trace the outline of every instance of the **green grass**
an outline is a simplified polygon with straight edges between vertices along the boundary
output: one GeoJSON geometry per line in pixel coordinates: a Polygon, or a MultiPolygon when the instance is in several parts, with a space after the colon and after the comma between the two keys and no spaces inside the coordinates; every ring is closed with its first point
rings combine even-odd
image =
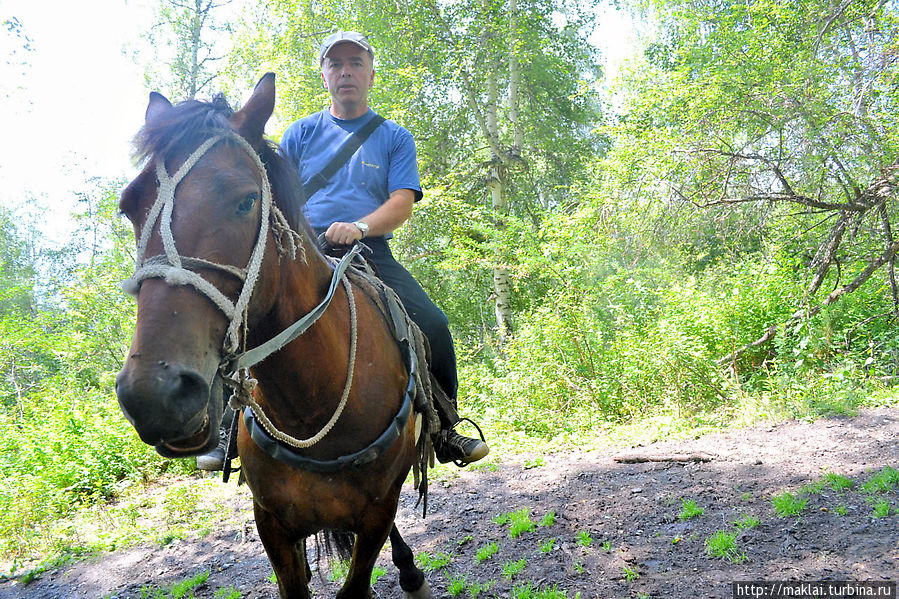
{"type": "Polygon", "coordinates": [[[429,572],[438,570],[447,566],[452,561],[452,556],[445,552],[436,552],[433,556],[425,551],[416,556],[418,562],[423,571],[429,572]]]}
{"type": "Polygon", "coordinates": [[[231,586],[230,586],[217,589],[214,595],[214,599],[240,599],[242,594],[231,586]]]}
{"type": "Polygon", "coordinates": [[[447,583],[447,591],[451,597],[458,597],[465,591],[467,584],[467,578],[463,575],[455,575],[450,577],[447,583]]]}
{"type": "Polygon", "coordinates": [[[543,457],[535,457],[537,458],[529,459],[525,460],[524,465],[524,470],[541,467],[545,465],[545,461],[543,457]]]}
{"type": "Polygon", "coordinates": [[[492,521],[499,525],[509,525],[509,537],[516,538],[525,532],[530,532],[535,530],[535,524],[530,518],[530,508],[523,508],[514,512],[508,512],[493,517],[492,521]]]}
{"type": "Polygon", "coordinates": [[[578,544],[584,547],[589,547],[593,544],[593,539],[588,531],[578,531],[577,536],[577,540],[578,544]]]}
{"type": "Polygon", "coordinates": [[[749,515],[744,515],[733,523],[737,528],[741,530],[745,530],[749,529],[756,528],[760,523],[759,519],[753,516],[749,515]]]}
{"type": "Polygon", "coordinates": [[[849,477],[842,475],[828,472],[823,477],[824,483],[833,490],[841,493],[849,490],[854,486],[854,482],[849,477]]]}
{"type": "Polygon", "coordinates": [[[207,581],[209,575],[208,571],[203,571],[194,576],[175,583],[166,589],[157,588],[145,586],[141,588],[141,599],[192,599],[194,596],[193,591],[202,585],[207,581]]]}
{"type": "Polygon", "coordinates": [[[548,553],[552,552],[555,547],[556,539],[554,536],[553,538],[547,539],[539,542],[539,546],[541,553],[548,553]]]}
{"type": "Polygon", "coordinates": [[[864,483],[860,487],[861,492],[865,494],[872,494],[885,493],[894,489],[899,483],[899,471],[887,465],[873,475],[864,483]]]}
{"type": "Polygon", "coordinates": [[[491,543],[478,549],[475,555],[475,561],[479,564],[489,559],[498,552],[498,546],[496,542],[491,542],[491,543]]]}
{"type": "MultiPolygon", "coordinates": [[[[511,595],[512,599],[568,599],[567,591],[557,590],[557,584],[550,587],[534,587],[530,581],[522,585],[515,585],[512,590],[511,595]]],[[[579,599],[580,595],[578,592],[573,599],[579,599]]]]}
{"type": "Polygon", "coordinates": [[[712,557],[725,558],[734,563],[740,563],[746,560],[745,552],[740,552],[736,543],[736,533],[718,530],[706,539],[705,543],[706,553],[712,557]]]}
{"type": "Polygon", "coordinates": [[[807,503],[807,499],[798,497],[785,490],[783,493],[773,496],[771,500],[776,515],[782,517],[795,516],[800,514],[804,509],[807,503]]]}
{"type": "Polygon", "coordinates": [[[677,517],[682,521],[703,515],[705,510],[690,499],[682,499],[682,508],[677,517]]]}
{"type": "Polygon", "coordinates": [[[493,585],[493,581],[480,582],[470,581],[466,575],[455,575],[449,578],[447,585],[447,591],[451,597],[460,597],[465,591],[470,599],[476,599],[484,592],[489,590],[493,585]]]}
{"type": "Polygon", "coordinates": [[[874,505],[872,515],[872,517],[876,519],[888,517],[891,511],[891,505],[889,501],[881,497],[874,505]]]}
{"type": "Polygon", "coordinates": [[[502,569],[503,575],[507,580],[511,580],[515,576],[525,569],[527,562],[526,557],[515,561],[510,561],[503,565],[502,569]]]}
{"type": "Polygon", "coordinates": [[[624,565],[623,568],[624,577],[627,582],[632,582],[640,578],[640,576],[636,568],[637,567],[631,567],[627,565],[624,565]]]}
{"type": "Polygon", "coordinates": [[[554,511],[555,510],[551,510],[546,513],[540,521],[538,526],[545,527],[551,527],[555,522],[556,515],[554,511]]]}

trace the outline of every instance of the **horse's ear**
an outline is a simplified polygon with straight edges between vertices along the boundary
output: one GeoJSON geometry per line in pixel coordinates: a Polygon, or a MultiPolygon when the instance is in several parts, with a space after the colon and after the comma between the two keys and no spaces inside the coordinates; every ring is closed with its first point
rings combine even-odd
{"type": "Polygon", "coordinates": [[[272,115],[275,104],[275,73],[267,73],[258,82],[250,98],[244,106],[230,117],[230,121],[237,131],[254,147],[258,147],[262,142],[265,124],[272,115]]]}
{"type": "Polygon", "coordinates": [[[151,92],[150,94],[149,103],[146,111],[145,120],[148,125],[161,117],[166,113],[173,108],[173,107],[169,100],[162,95],[156,92],[151,92]]]}

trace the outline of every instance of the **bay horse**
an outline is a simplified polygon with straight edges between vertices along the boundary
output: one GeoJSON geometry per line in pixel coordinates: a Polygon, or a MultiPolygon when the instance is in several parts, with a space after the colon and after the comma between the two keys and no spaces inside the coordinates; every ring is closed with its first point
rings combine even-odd
{"type": "Polygon", "coordinates": [[[246,104],[234,113],[223,100],[206,102],[192,100],[174,105],[159,93],[151,93],[144,126],[137,137],[138,153],[147,164],[121,194],[119,210],[132,222],[137,242],[137,269],[128,284],[137,301],[137,320],[129,353],[115,383],[120,408],[143,440],[164,456],[178,458],[199,455],[215,448],[224,401],[222,389],[231,371],[250,363],[250,379],[244,374],[229,382],[248,408],[240,419],[237,441],[242,473],[251,491],[257,531],[273,567],[281,598],[310,598],[306,538],[322,531],[335,531],[338,540],[354,540],[348,577],[337,595],[341,599],[371,598],[370,578],[377,557],[388,536],[406,598],[430,598],[428,583],[394,524],[401,487],[416,458],[415,416],[409,407],[410,368],[384,317],[370,297],[356,292],[335,263],[322,256],[305,222],[298,173],[263,136],[275,104],[275,75],[263,75],[246,104]]]}

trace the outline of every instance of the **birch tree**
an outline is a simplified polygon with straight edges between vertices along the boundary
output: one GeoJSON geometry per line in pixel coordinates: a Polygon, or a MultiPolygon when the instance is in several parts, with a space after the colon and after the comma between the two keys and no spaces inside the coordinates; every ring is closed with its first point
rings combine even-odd
{"type": "MultiPolygon", "coordinates": [[[[516,257],[523,244],[533,243],[544,211],[562,209],[577,201],[569,187],[587,171],[601,145],[592,133],[598,112],[592,85],[597,76],[595,50],[584,40],[592,30],[591,11],[575,2],[551,0],[464,0],[455,4],[421,0],[358,4],[338,2],[312,3],[280,0],[253,13],[241,38],[239,60],[247,66],[263,64],[280,74],[280,115],[285,124],[328,104],[317,69],[318,41],[333,29],[353,29],[367,34],[375,48],[376,82],[369,101],[377,111],[407,127],[415,137],[426,196],[432,198],[407,227],[414,233],[401,238],[409,255],[444,267],[439,276],[423,277],[430,292],[447,285],[472,305],[489,301],[493,306],[490,326],[501,342],[512,332],[514,311],[527,305],[531,298],[514,296],[523,276],[516,257]]],[[[466,315],[473,329],[482,325],[466,315]]]]}
{"type": "Polygon", "coordinates": [[[225,65],[225,51],[223,47],[230,41],[227,36],[231,31],[231,24],[220,16],[233,0],[159,0],[155,13],[155,22],[144,37],[154,49],[155,55],[146,72],[148,86],[176,99],[193,99],[199,94],[212,95],[214,82],[225,65]]]}

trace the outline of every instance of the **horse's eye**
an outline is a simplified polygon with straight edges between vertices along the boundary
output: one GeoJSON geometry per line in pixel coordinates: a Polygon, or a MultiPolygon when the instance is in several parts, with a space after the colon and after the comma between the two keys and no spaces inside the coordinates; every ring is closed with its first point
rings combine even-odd
{"type": "Polygon", "coordinates": [[[254,192],[247,195],[241,200],[237,207],[237,214],[241,216],[250,213],[253,209],[258,199],[258,194],[254,192]]]}

